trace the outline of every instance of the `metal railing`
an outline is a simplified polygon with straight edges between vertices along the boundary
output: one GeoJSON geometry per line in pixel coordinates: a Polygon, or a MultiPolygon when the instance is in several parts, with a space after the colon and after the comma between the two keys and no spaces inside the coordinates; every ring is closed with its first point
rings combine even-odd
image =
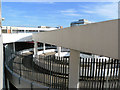
{"type": "Polygon", "coordinates": [[[32,54],[30,55],[22,55],[19,53],[9,53],[9,55],[5,55],[9,57],[6,60],[6,64],[10,69],[11,71],[12,69],[12,72],[16,73],[21,77],[25,78],[38,83],[42,85],[46,86],[50,88],[52,88],[64,90],[68,89],[68,73],[67,73],[69,68],[68,67],[69,60],[68,60],[69,58],[56,57],[53,55],[49,56],[39,57],[39,59],[35,58],[33,60],[33,56],[32,54]],[[37,62],[39,64],[36,64],[36,60],[37,62]],[[56,66],[56,70],[55,68],[56,66]]]}
{"type": "MultiPolygon", "coordinates": [[[[62,90],[66,90],[68,89],[69,79],[69,57],[57,57],[53,55],[45,56],[39,56],[39,58],[33,58],[33,56],[31,55],[23,55],[20,53],[10,53],[13,51],[7,50],[6,57],[6,64],[13,72],[17,73],[20,77],[24,77],[25,78],[43,85],[48,87],[62,90]]],[[[80,58],[79,77],[79,88],[96,89],[96,90],[101,89],[99,90],[110,89],[115,89],[115,90],[120,88],[120,61],[115,59],[108,58],[103,59],[99,58],[80,58]]]]}
{"type": "Polygon", "coordinates": [[[120,89],[120,61],[115,59],[110,59],[112,58],[107,59],[91,58],[81,58],[80,61],[80,86],[78,87],[83,88],[96,88],[97,90],[100,89],[100,90],[106,89],[110,90],[108,89],[120,89]]]}

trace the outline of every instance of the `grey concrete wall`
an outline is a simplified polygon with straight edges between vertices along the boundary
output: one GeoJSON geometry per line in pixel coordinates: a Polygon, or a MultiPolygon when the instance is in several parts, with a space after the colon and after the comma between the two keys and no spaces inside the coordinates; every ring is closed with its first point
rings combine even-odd
{"type": "Polygon", "coordinates": [[[1,27],[1,19],[2,21],[1,12],[1,0],[0,1],[0,90],[3,88],[3,71],[4,73],[3,68],[4,68],[3,63],[3,47],[2,40],[1,27]]]}
{"type": "Polygon", "coordinates": [[[49,88],[44,86],[39,83],[34,82],[19,76],[19,75],[11,71],[7,66],[6,64],[6,77],[18,90],[21,89],[19,90],[24,89],[25,89],[25,88],[33,90],[36,89],[44,88],[46,90],[50,89],[49,88]]]}
{"type": "Polygon", "coordinates": [[[0,34],[0,90],[3,88],[3,47],[2,40],[2,36],[0,34]]]}
{"type": "Polygon", "coordinates": [[[71,27],[65,28],[61,30],[52,31],[48,32],[42,32],[35,34],[33,34],[33,39],[40,42],[51,44],[64,47],[67,48],[84,52],[87,52],[95,54],[102,55],[117,59],[120,59],[120,50],[117,48],[120,48],[120,43],[119,45],[120,40],[119,35],[120,37],[120,33],[118,27],[118,20],[109,20],[111,21],[107,21],[96,23],[94,23],[86,25],[71,27]]]}

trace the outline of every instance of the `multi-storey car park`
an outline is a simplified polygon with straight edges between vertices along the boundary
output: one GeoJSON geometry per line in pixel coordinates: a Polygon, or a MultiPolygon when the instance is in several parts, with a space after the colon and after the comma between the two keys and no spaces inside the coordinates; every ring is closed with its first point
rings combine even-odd
{"type": "MultiPolygon", "coordinates": [[[[104,21],[104,22],[93,23],[85,25],[71,27],[65,28],[59,30],[57,29],[53,31],[34,33],[29,34],[31,35],[26,35],[28,33],[21,33],[23,34],[27,36],[23,36],[19,33],[16,35],[20,36],[19,39],[16,39],[12,40],[16,34],[13,33],[9,42],[5,39],[6,37],[3,33],[3,39],[5,56],[5,77],[7,88],[10,88],[12,84],[15,88],[29,88],[33,89],[37,88],[54,89],[58,89],[63,90],[71,88],[90,89],[119,89],[120,87],[120,82],[119,84],[120,76],[119,48],[119,36],[118,23],[119,19],[115,19],[117,20],[104,21]],[[32,37],[30,38],[27,37],[32,37]]],[[[7,35],[11,35],[11,32],[10,34],[7,35]]]]}
{"type": "Polygon", "coordinates": [[[106,21],[102,22],[88,24],[79,26],[79,24],[87,20],[79,21],[80,23],[75,22],[71,23],[71,27],[61,29],[57,29],[53,31],[47,29],[47,33],[45,29],[18,27],[2,27],[1,22],[2,21],[1,14],[0,10],[0,67],[1,65],[0,72],[0,89],[10,89],[14,87],[16,89],[23,89],[27,88],[32,90],[37,89],[66,90],[75,88],[81,89],[102,90],[106,89],[110,90],[113,89],[117,90],[120,89],[120,48],[120,44],[119,19],[106,21]],[[1,33],[1,26],[4,33],[1,33]]]}

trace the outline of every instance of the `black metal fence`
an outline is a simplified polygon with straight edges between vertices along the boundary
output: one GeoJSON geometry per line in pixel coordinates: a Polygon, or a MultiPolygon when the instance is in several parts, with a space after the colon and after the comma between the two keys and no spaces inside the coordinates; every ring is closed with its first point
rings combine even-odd
{"type": "MultiPolygon", "coordinates": [[[[15,54],[10,52],[13,52],[9,50],[7,50],[6,55],[6,63],[7,65],[12,71],[25,78],[41,84],[48,87],[57,89],[64,90],[68,89],[69,79],[69,57],[55,57],[54,55],[44,56],[40,56],[37,58],[33,58],[33,56],[28,54],[24,54],[24,55],[17,53],[15,54]]],[[[79,79],[79,88],[83,89],[84,88],[90,89],[103,90],[108,89],[106,90],[113,89],[120,89],[120,61],[115,59],[107,58],[103,59],[97,58],[80,58],[79,79]]]]}
{"type": "Polygon", "coordinates": [[[14,72],[18,74],[20,77],[24,77],[25,78],[33,81],[45,86],[52,88],[64,90],[68,89],[68,72],[69,68],[68,66],[69,62],[69,58],[65,57],[67,58],[61,57],[55,57],[54,55],[46,56],[41,56],[38,58],[33,58],[33,57],[32,53],[31,55],[26,55],[28,54],[21,55],[18,53],[14,54],[13,52],[12,54],[10,50],[7,54],[6,52],[6,63],[9,68],[14,72]]]}
{"type": "Polygon", "coordinates": [[[79,87],[82,88],[93,88],[105,90],[106,89],[120,89],[120,61],[115,59],[108,58],[102,59],[98,58],[100,59],[96,58],[81,58],[80,61],[80,83],[79,87]]]}

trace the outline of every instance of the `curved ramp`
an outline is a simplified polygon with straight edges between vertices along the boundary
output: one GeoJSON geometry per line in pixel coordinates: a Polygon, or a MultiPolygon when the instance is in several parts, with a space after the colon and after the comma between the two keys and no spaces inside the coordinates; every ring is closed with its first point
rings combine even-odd
{"type": "Polygon", "coordinates": [[[116,20],[105,21],[105,22],[94,23],[86,25],[71,27],[65,28],[61,30],[59,30],[48,32],[42,32],[35,34],[33,34],[33,39],[36,41],[50,44],[58,46],[60,46],[71,49],[84,52],[87,52],[95,54],[102,55],[113,58],[118,59],[120,59],[120,31],[118,27],[118,26],[120,19],[116,19],[116,20]]]}

